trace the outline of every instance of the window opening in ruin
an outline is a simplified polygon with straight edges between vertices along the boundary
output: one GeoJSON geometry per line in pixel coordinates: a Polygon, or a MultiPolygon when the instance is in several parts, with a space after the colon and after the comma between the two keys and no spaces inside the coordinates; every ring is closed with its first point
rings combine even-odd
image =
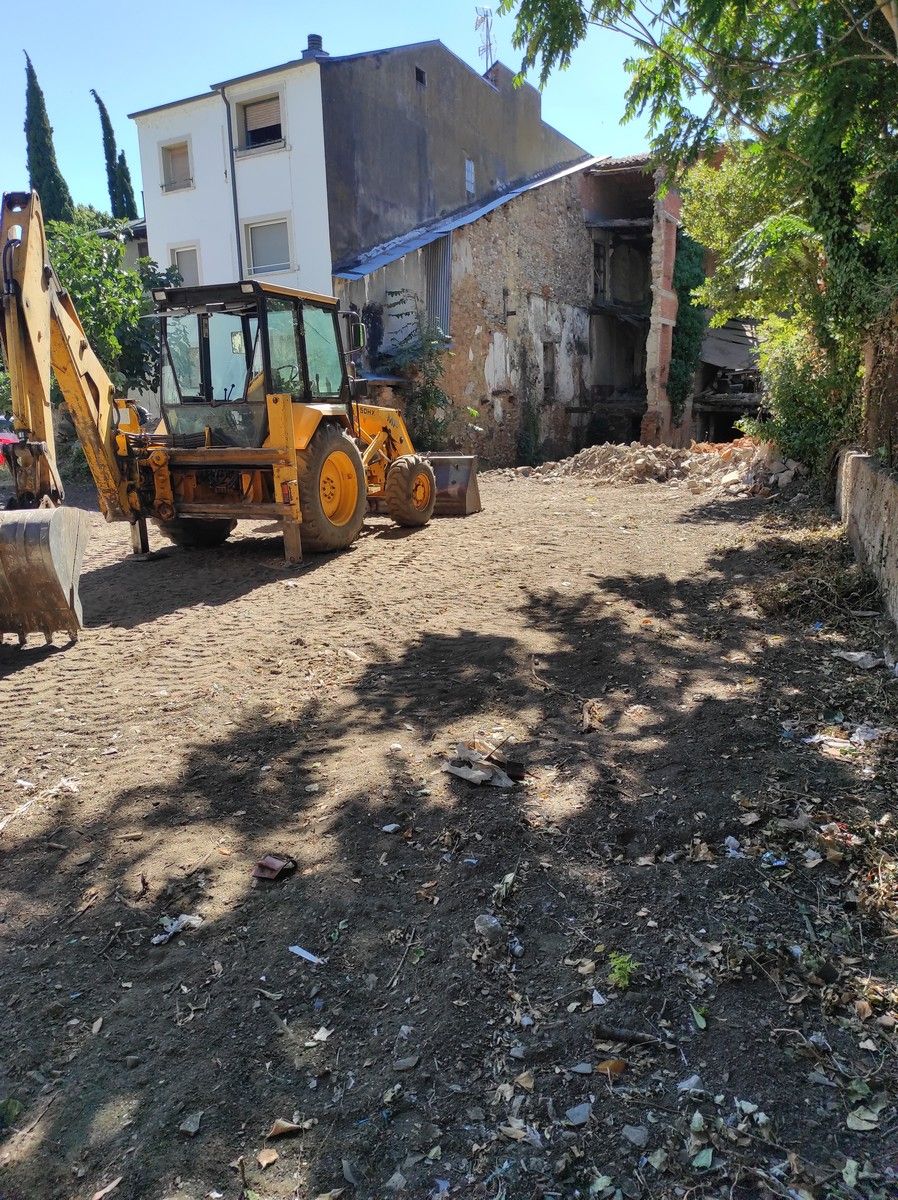
{"type": "Polygon", "coordinates": [[[423,251],[426,289],[426,310],[428,323],[446,337],[450,335],[451,265],[451,234],[447,234],[424,247],[423,251]]]}
{"type": "Polygon", "coordinates": [[[415,67],[415,73],[416,83],[422,88],[426,87],[426,73],[421,67],[415,67]]]}
{"type": "Polygon", "coordinates": [[[556,394],[556,346],[554,342],[543,342],[543,399],[545,403],[555,402],[556,394]]]}
{"type": "Polygon", "coordinates": [[[604,242],[595,239],[593,253],[593,295],[595,299],[602,300],[606,299],[607,279],[607,248],[604,242]]]}

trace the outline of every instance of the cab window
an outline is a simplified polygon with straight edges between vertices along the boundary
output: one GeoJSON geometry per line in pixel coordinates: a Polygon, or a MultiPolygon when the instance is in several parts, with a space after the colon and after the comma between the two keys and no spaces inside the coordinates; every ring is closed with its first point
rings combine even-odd
{"type": "Polygon", "coordinates": [[[309,384],[312,397],[339,397],[343,382],[343,361],[333,309],[319,308],[307,302],[303,306],[303,315],[309,384]]]}
{"type": "Polygon", "coordinates": [[[287,297],[268,296],[267,300],[269,348],[271,369],[271,392],[277,394],[305,395],[299,345],[299,312],[297,302],[287,297]]]}

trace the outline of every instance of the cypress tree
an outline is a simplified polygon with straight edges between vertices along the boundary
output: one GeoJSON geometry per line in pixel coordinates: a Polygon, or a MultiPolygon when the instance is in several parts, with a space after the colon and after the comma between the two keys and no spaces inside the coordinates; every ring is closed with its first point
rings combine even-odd
{"type": "Polygon", "coordinates": [[[74,207],[70,191],[57,164],[52,134],[43,94],[30,59],[26,52],[26,114],[24,127],[26,136],[27,165],[31,189],[39,193],[45,218],[49,220],[73,221],[74,207]]]}
{"type": "Polygon", "coordinates": [[[120,217],[120,196],[118,176],[117,153],[117,146],[113,128],[105,105],[96,91],[91,88],[91,94],[95,100],[99,111],[102,134],[108,188],[112,217],[120,217]]]}
{"type": "Polygon", "coordinates": [[[117,175],[118,195],[121,211],[119,215],[128,220],[136,219],[138,214],[130,173],[123,150],[118,153],[117,166],[117,175]]]}

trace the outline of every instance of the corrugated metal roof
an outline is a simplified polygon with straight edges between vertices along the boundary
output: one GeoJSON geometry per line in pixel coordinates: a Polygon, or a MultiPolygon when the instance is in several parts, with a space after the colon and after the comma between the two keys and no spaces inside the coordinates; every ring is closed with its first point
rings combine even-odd
{"type": "Polygon", "coordinates": [[[543,172],[484,203],[458,210],[446,216],[427,223],[389,241],[334,264],[332,275],[345,279],[359,279],[438,239],[487,215],[520,195],[578,172],[588,169],[601,160],[590,156],[559,169],[551,169],[550,173],[543,172]]]}

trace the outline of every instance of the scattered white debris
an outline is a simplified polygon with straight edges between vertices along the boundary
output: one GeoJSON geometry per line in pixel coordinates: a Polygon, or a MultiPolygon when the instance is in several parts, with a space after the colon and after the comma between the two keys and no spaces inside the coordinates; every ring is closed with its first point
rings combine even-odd
{"type": "Polygon", "coordinates": [[[298,945],[289,946],[288,951],[309,962],[314,965],[325,965],[327,960],[320,957],[298,945]]]}
{"type": "Polygon", "coordinates": [[[156,945],[166,944],[170,939],[186,929],[196,929],[203,923],[203,919],[195,914],[182,914],[175,918],[163,916],[159,921],[163,928],[163,932],[151,938],[151,944],[156,945]]]}

